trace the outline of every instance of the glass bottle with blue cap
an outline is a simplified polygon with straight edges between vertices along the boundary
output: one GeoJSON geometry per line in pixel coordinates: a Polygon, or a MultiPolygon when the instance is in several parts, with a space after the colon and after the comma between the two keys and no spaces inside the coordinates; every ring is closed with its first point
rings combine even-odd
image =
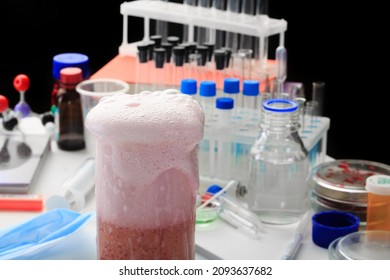
{"type": "Polygon", "coordinates": [[[285,99],[269,99],[262,103],[260,123],[260,133],[251,150],[250,155],[250,174],[246,197],[250,209],[258,215],[263,222],[274,224],[286,224],[298,221],[308,208],[308,190],[309,166],[308,153],[298,133],[299,123],[299,114],[297,102],[285,99]]]}

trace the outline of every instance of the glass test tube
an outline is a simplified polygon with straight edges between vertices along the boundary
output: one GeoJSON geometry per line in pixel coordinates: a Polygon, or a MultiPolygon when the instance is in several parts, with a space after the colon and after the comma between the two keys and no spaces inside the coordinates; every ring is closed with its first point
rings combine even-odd
{"type": "Polygon", "coordinates": [[[173,59],[174,63],[173,68],[173,83],[178,89],[180,86],[181,80],[185,77],[184,73],[185,49],[183,46],[176,46],[174,47],[173,48],[173,59]]]}
{"type": "Polygon", "coordinates": [[[154,56],[155,67],[154,71],[153,90],[156,91],[158,90],[161,91],[167,88],[166,83],[166,72],[164,68],[166,57],[166,50],[163,48],[155,48],[154,50],[155,58],[154,56]]]}
{"type": "MultiPolygon", "coordinates": [[[[164,40],[167,38],[168,32],[168,22],[159,20],[156,20],[155,25],[155,34],[156,34],[162,37],[163,41],[164,40]]],[[[167,0],[160,0],[158,1],[169,2],[168,0],[167,0]]]]}
{"type": "Polygon", "coordinates": [[[138,51],[137,60],[136,71],[135,86],[135,90],[134,88],[135,93],[138,93],[145,90],[148,90],[148,84],[150,83],[149,78],[148,80],[149,75],[147,75],[149,68],[148,69],[149,64],[148,63],[149,59],[148,54],[148,45],[146,44],[141,44],[137,46],[138,51]]]}
{"type": "Polygon", "coordinates": [[[171,88],[172,87],[174,87],[173,76],[173,65],[172,52],[173,46],[171,43],[167,42],[162,42],[161,45],[162,48],[166,50],[166,53],[165,66],[164,66],[166,74],[165,73],[166,80],[165,84],[171,88]]]}
{"type": "Polygon", "coordinates": [[[201,55],[198,53],[194,53],[189,55],[189,63],[188,68],[187,77],[190,78],[197,80],[197,81],[200,80],[200,69],[199,65],[201,64],[201,55]]]}
{"type": "MultiPolygon", "coordinates": [[[[226,65],[226,52],[223,50],[216,50],[214,53],[215,67],[213,77],[214,75],[214,81],[216,82],[217,86],[217,88],[222,88],[225,74],[224,70],[226,65]]],[[[216,95],[220,95],[222,94],[218,94],[216,95]]]]}
{"type": "Polygon", "coordinates": [[[208,47],[206,46],[200,45],[202,46],[197,46],[196,52],[200,55],[200,59],[198,62],[198,80],[200,83],[200,81],[208,79],[207,70],[208,52],[208,47]]]}
{"type": "MultiPolygon", "coordinates": [[[[251,15],[253,16],[255,13],[255,0],[242,0],[241,3],[241,10],[242,20],[244,16],[251,15]]],[[[243,49],[249,49],[253,50],[254,46],[254,37],[249,35],[244,35],[243,33],[240,37],[240,48],[243,49]]],[[[253,56],[253,51],[252,54],[253,56]]]]}
{"type": "Polygon", "coordinates": [[[239,78],[242,84],[244,80],[251,80],[252,78],[252,65],[251,65],[253,50],[251,49],[240,49],[237,54],[239,73],[240,71],[239,78]]]}
{"type": "Polygon", "coordinates": [[[225,64],[225,77],[235,77],[234,64],[234,58],[233,51],[232,49],[227,47],[220,48],[225,51],[226,55],[225,64]]]}
{"type": "MultiPolygon", "coordinates": [[[[230,32],[226,32],[226,35],[225,46],[230,48],[235,52],[237,51],[239,47],[238,42],[239,44],[239,34],[237,33],[230,32]]],[[[238,14],[240,10],[240,1],[234,0],[227,0],[227,11],[229,12],[229,16],[234,20],[238,20],[238,14]]]]}
{"type": "MultiPolygon", "coordinates": [[[[197,43],[201,45],[202,44],[205,42],[210,41],[210,29],[203,27],[197,27],[197,40],[196,38],[197,43]]],[[[198,7],[203,8],[210,8],[211,6],[211,0],[198,0],[198,7]]]]}
{"type": "Polygon", "coordinates": [[[215,44],[211,42],[207,42],[203,44],[203,45],[207,47],[207,58],[206,67],[207,77],[205,80],[207,79],[208,80],[213,78],[212,73],[213,73],[213,69],[214,61],[213,57],[215,46],[215,44]]]}
{"type": "MultiPolygon", "coordinates": [[[[193,39],[188,37],[190,37],[190,32],[189,28],[191,28],[187,25],[184,25],[183,28],[183,32],[182,41],[184,42],[188,42],[192,40],[193,39]]],[[[185,5],[192,6],[197,6],[197,0],[184,0],[183,4],[185,5]]]]}
{"type": "MultiPolygon", "coordinates": [[[[215,34],[215,40],[214,40],[216,49],[217,48],[221,48],[224,46],[225,36],[225,31],[219,30],[214,30],[215,34]]],[[[226,0],[214,0],[213,3],[213,7],[215,10],[219,10],[222,11],[226,10],[226,0]]]]}
{"type": "Polygon", "coordinates": [[[314,114],[317,116],[323,116],[324,114],[324,95],[325,83],[323,82],[313,82],[312,85],[312,101],[315,102],[315,106],[316,105],[314,114]]]}
{"type": "MultiPolygon", "coordinates": [[[[268,37],[262,38],[262,42],[258,36],[256,39],[255,37],[255,44],[254,51],[255,49],[254,57],[259,60],[262,56],[262,61],[259,61],[260,66],[264,65],[268,58],[268,37]],[[260,50],[262,50],[262,55],[261,57],[260,54],[260,50]],[[260,44],[264,44],[261,47],[260,44]]],[[[262,24],[267,24],[268,20],[268,0],[257,0],[256,7],[256,17],[259,19],[262,24]]]]}

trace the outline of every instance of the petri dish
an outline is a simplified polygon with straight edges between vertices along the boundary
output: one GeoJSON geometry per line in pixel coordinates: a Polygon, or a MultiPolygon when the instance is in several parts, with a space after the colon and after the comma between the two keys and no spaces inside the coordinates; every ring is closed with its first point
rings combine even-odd
{"type": "MultiPolygon", "coordinates": [[[[213,201],[207,204],[206,207],[199,209],[196,210],[196,224],[199,225],[206,225],[211,223],[215,221],[218,217],[221,210],[221,205],[218,200],[213,200],[213,201]]],[[[210,194],[205,194],[201,196],[201,204],[208,200],[211,196],[210,194]]]]}
{"type": "Polygon", "coordinates": [[[328,255],[329,259],[334,260],[390,260],[390,231],[383,231],[375,230],[373,231],[361,231],[355,232],[339,238],[335,240],[329,245],[328,250],[328,255]]]}
{"type": "Polygon", "coordinates": [[[311,180],[311,196],[312,208],[317,211],[324,210],[338,210],[347,212],[356,215],[360,218],[361,225],[365,225],[366,221],[367,199],[367,192],[365,188],[365,183],[367,178],[373,175],[390,175],[390,166],[376,162],[363,160],[345,159],[321,163],[312,169],[311,180]]]}

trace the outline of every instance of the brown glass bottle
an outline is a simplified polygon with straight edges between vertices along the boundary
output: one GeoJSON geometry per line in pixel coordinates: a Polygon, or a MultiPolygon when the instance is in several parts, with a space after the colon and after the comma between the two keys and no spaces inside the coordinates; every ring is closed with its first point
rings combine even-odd
{"type": "Polygon", "coordinates": [[[59,116],[58,121],[59,132],[57,144],[60,149],[70,151],[80,150],[85,148],[83,120],[80,95],[75,89],[78,83],[83,80],[81,69],[76,67],[69,67],[61,69],[60,73],[60,87],[57,94],[57,103],[59,116]]]}

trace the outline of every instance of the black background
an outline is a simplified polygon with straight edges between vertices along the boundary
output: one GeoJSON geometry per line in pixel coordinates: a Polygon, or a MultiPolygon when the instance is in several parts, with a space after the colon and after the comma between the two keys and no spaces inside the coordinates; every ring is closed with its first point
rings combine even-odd
{"type": "MultiPolygon", "coordinates": [[[[349,1],[295,1],[269,0],[269,14],[271,18],[285,19],[288,24],[285,43],[288,53],[288,80],[303,82],[307,96],[310,99],[312,81],[322,81],[326,82],[325,115],[331,119],[331,125],[328,134],[328,155],[340,159],[364,159],[390,164],[388,127],[390,108],[387,81],[388,46],[385,42],[388,36],[388,23],[385,16],[380,15],[383,9],[376,3],[349,1]]],[[[120,5],[124,1],[114,0],[107,1],[73,0],[32,1],[22,0],[18,1],[2,0],[0,6],[0,94],[7,96],[12,107],[17,103],[19,97],[12,85],[13,78],[18,74],[23,73],[29,75],[31,82],[30,88],[26,93],[26,100],[35,112],[42,113],[49,110],[52,84],[52,56],[65,52],[79,52],[88,55],[90,59],[91,73],[95,72],[117,55],[122,38],[122,16],[120,12],[120,5]]],[[[143,34],[143,22],[141,18],[129,17],[130,30],[129,41],[141,40],[143,34]]]]}

